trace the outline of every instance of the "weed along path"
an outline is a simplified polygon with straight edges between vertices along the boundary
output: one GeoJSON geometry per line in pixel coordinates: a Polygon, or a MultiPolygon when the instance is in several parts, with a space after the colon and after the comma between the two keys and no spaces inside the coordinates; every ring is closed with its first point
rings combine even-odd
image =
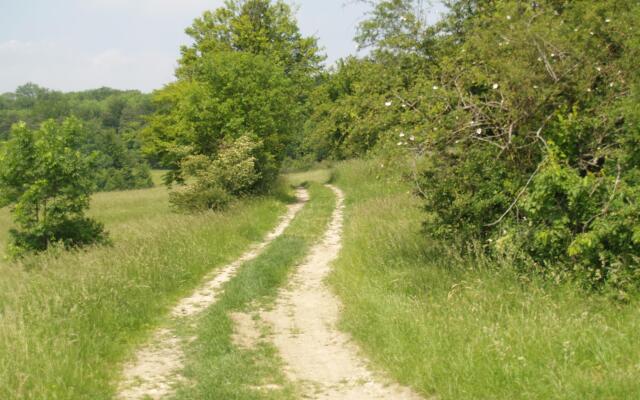
{"type": "Polygon", "coordinates": [[[269,244],[282,234],[309,198],[308,192],[304,189],[298,189],[296,193],[299,202],[289,205],[287,211],[276,228],[268,234],[264,241],[253,246],[239,258],[230,264],[215,271],[205,279],[205,283],[190,296],[183,299],[171,311],[169,320],[165,326],[154,333],[150,341],[137,351],[134,358],[124,366],[123,374],[116,397],[123,400],[152,399],[160,399],[172,394],[176,385],[183,381],[181,374],[184,364],[184,347],[190,339],[181,338],[177,333],[176,327],[186,324],[195,324],[194,318],[217,301],[223,285],[232,279],[242,265],[258,257],[269,244]]]}
{"type": "Polygon", "coordinates": [[[325,280],[329,273],[331,264],[337,257],[341,247],[341,239],[343,220],[343,205],[344,195],[337,187],[330,186],[337,198],[337,205],[331,217],[330,223],[321,241],[313,247],[304,262],[297,269],[288,288],[281,290],[273,310],[263,313],[263,319],[273,327],[272,340],[286,364],[286,373],[290,379],[301,384],[305,398],[334,400],[347,399],[374,399],[417,400],[422,398],[410,390],[387,381],[368,370],[365,361],[360,358],[357,347],[351,341],[349,336],[339,331],[336,326],[339,318],[339,301],[326,285],[325,280]]]}

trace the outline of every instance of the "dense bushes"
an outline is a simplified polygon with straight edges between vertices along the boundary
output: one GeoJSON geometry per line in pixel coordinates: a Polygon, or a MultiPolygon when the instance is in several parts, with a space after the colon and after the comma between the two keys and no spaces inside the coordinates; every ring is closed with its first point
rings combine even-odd
{"type": "Polygon", "coordinates": [[[632,26],[638,25],[639,6],[628,0],[602,3],[572,2],[541,2],[527,6],[513,2],[490,2],[462,21],[465,33],[453,43],[455,51],[443,50],[438,68],[440,80],[435,97],[444,105],[436,114],[423,107],[431,132],[420,137],[432,161],[423,174],[424,195],[430,219],[425,226],[430,233],[443,238],[465,241],[481,239],[491,251],[507,252],[553,277],[578,276],[591,286],[606,282],[621,287],[638,284],[639,241],[634,232],[640,229],[637,202],[637,161],[629,162],[637,150],[628,144],[638,135],[637,111],[627,104],[638,83],[631,60],[637,58],[640,42],[632,26]]]}
{"type": "Polygon", "coordinates": [[[11,230],[10,254],[19,255],[25,252],[44,250],[50,246],[59,243],[68,248],[88,244],[102,242],[106,240],[102,225],[84,216],[84,212],[89,206],[89,197],[95,187],[91,178],[91,161],[77,150],[78,140],[81,136],[81,125],[77,119],[68,119],[59,125],[51,120],[43,123],[40,129],[35,131],[31,130],[23,123],[15,125],[8,140],[0,148],[0,206],[11,204],[15,222],[19,228],[11,230]]]}
{"type": "Polygon", "coordinates": [[[231,142],[223,144],[217,152],[216,158],[212,158],[202,155],[187,156],[181,163],[182,182],[187,182],[170,194],[170,202],[179,209],[185,211],[203,211],[209,209],[219,210],[225,207],[234,196],[240,196],[249,192],[260,178],[260,174],[256,169],[256,158],[252,155],[261,145],[245,135],[231,142]]]}
{"type": "Polygon", "coordinates": [[[508,256],[524,271],[536,270],[556,279],[577,278],[592,288],[607,283],[624,290],[640,284],[640,216],[638,208],[640,114],[638,104],[640,84],[634,62],[640,55],[640,6],[636,1],[582,2],[550,0],[537,2],[458,0],[447,1],[449,10],[437,24],[428,27],[422,18],[421,2],[410,0],[377,0],[366,20],[362,23],[357,40],[372,51],[366,59],[343,62],[320,86],[313,116],[307,126],[308,152],[320,158],[345,158],[402,149],[415,159],[413,171],[407,171],[423,201],[427,217],[423,228],[430,235],[456,244],[463,249],[477,241],[489,252],[508,256]]]}

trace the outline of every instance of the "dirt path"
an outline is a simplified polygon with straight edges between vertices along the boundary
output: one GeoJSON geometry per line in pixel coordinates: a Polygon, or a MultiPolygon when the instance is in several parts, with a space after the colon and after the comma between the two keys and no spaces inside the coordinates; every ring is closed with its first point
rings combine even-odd
{"type": "MultiPolygon", "coordinates": [[[[121,382],[118,389],[117,398],[124,400],[151,399],[160,399],[172,393],[174,388],[182,379],[180,373],[183,368],[183,339],[179,338],[171,328],[166,327],[156,331],[152,337],[151,341],[137,351],[133,360],[125,365],[121,382]]],[[[208,307],[215,303],[223,285],[233,277],[241,265],[259,256],[268,244],[282,234],[308,199],[308,194],[306,190],[300,188],[296,193],[299,202],[288,206],[287,213],[282,217],[278,226],[268,234],[264,241],[253,246],[237,260],[207,277],[204,284],[190,296],[183,299],[170,313],[171,318],[170,323],[190,323],[189,319],[193,318],[208,307]]]]}
{"type": "Polygon", "coordinates": [[[348,335],[339,331],[336,327],[339,316],[340,302],[323,281],[330,272],[330,265],[337,257],[341,247],[341,239],[343,220],[343,194],[338,188],[330,186],[337,196],[337,206],[332,216],[329,227],[320,243],[313,247],[307,258],[297,270],[288,289],[281,291],[274,310],[263,314],[264,319],[273,326],[273,341],[287,365],[287,375],[291,379],[302,383],[305,391],[304,398],[319,399],[376,399],[417,400],[422,398],[408,389],[386,381],[368,370],[365,361],[361,359],[357,348],[348,335]]]}

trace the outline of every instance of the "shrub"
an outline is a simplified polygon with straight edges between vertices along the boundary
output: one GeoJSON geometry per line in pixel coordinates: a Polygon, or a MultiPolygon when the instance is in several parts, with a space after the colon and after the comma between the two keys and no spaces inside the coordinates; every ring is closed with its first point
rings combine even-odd
{"type": "Polygon", "coordinates": [[[0,153],[0,205],[11,205],[14,219],[19,228],[11,231],[10,253],[16,256],[28,251],[43,251],[52,244],[60,242],[67,248],[93,243],[104,242],[106,238],[102,225],[85,217],[84,212],[89,206],[90,195],[93,191],[94,187],[90,160],[77,150],[82,126],[76,118],[70,118],[59,124],[52,120],[43,123],[40,129],[35,131],[28,129],[24,123],[14,125],[10,138],[2,147],[0,153]]]}
{"type": "Polygon", "coordinates": [[[260,174],[256,169],[256,158],[253,153],[261,147],[261,142],[252,139],[247,136],[242,136],[237,139],[223,144],[217,152],[216,158],[200,155],[187,156],[181,163],[181,181],[185,182],[182,187],[170,193],[170,201],[173,206],[182,211],[202,211],[210,209],[216,210],[223,209],[236,196],[241,196],[250,192],[255,184],[259,181],[260,174]]]}
{"type": "Polygon", "coordinates": [[[637,59],[640,41],[637,31],[629,28],[638,24],[639,8],[634,1],[592,2],[545,1],[527,4],[511,1],[482,3],[464,0],[453,4],[474,3],[467,15],[452,13],[442,21],[440,41],[444,44],[432,77],[434,87],[415,86],[415,105],[425,117],[421,150],[429,160],[419,180],[428,216],[425,228],[431,234],[448,240],[457,239],[462,243],[480,239],[488,251],[505,253],[521,262],[520,267],[540,271],[557,279],[578,279],[591,288],[609,284],[622,290],[640,287],[639,256],[640,216],[638,212],[639,162],[637,146],[640,129],[637,105],[639,82],[632,59],[637,59]]]}

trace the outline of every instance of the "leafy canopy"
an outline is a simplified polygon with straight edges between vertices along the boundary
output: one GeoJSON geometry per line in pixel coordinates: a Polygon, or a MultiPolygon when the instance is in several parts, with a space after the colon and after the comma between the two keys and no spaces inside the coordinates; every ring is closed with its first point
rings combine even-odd
{"type": "Polygon", "coordinates": [[[145,152],[174,171],[167,175],[168,182],[183,182],[182,160],[190,156],[203,156],[215,160],[222,145],[247,136],[260,145],[254,147],[252,153],[257,180],[251,186],[252,191],[265,191],[276,179],[282,160],[301,129],[307,106],[308,91],[320,69],[321,59],[315,38],[306,38],[301,35],[288,5],[281,1],[257,0],[241,1],[226,1],[225,7],[203,13],[186,32],[194,39],[193,45],[184,47],[176,74],[178,81],[155,93],[155,99],[158,109],[145,132],[145,152]]]}

